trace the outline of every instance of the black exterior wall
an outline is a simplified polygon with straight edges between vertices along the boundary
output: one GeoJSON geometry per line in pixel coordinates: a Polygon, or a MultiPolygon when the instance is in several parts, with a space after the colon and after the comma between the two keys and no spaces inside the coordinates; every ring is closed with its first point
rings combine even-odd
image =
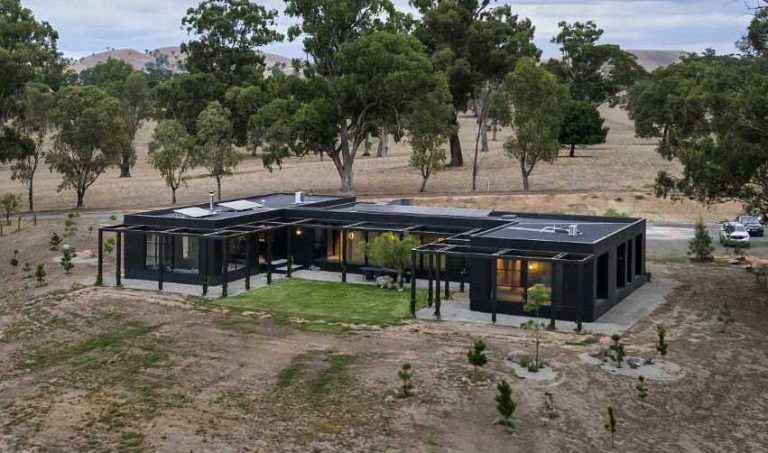
{"type": "MultiPolygon", "coordinates": [[[[267,211],[249,212],[209,219],[197,219],[171,215],[167,211],[155,211],[125,216],[124,227],[141,226],[143,231],[123,231],[125,277],[136,279],[158,280],[160,272],[146,266],[147,234],[158,234],[164,238],[165,262],[163,281],[201,285],[206,278],[208,285],[220,285],[223,280],[223,240],[215,237],[208,238],[196,236],[199,271],[175,270],[173,264],[173,242],[181,240],[181,236],[163,235],[162,229],[177,229],[204,232],[279,219],[287,225],[263,232],[255,232],[245,237],[251,260],[250,268],[228,269],[227,281],[267,272],[267,240],[271,238],[272,261],[290,258],[294,264],[306,267],[315,266],[331,271],[342,271],[342,263],[324,259],[325,247],[319,235],[325,235],[327,229],[343,234],[357,222],[404,227],[420,226],[420,230],[409,230],[408,234],[423,235],[424,240],[434,240],[435,234],[424,235],[420,231],[444,231],[440,238],[451,236],[455,232],[469,232],[467,241],[472,247],[522,250],[547,253],[576,254],[592,257],[580,262],[552,261],[552,306],[540,309],[541,318],[554,317],[558,319],[593,321],[649,280],[645,268],[645,221],[641,219],[622,219],[586,216],[562,216],[497,212],[484,216],[420,215],[417,209],[413,212],[366,212],[336,208],[355,204],[355,197],[337,197],[304,206],[288,206],[267,211]],[[550,221],[561,219],[563,223],[601,223],[618,225],[607,234],[593,241],[580,240],[554,235],[544,236],[540,239],[513,239],[493,236],[488,232],[508,226],[511,218],[522,216],[531,221],[541,218],[550,221]],[[326,228],[288,224],[303,219],[326,224],[326,228]]],[[[495,279],[496,259],[443,256],[443,261],[448,260],[448,272],[442,271],[440,278],[457,282],[463,279],[469,284],[470,308],[478,311],[491,312],[494,304],[492,283],[495,279]]],[[[495,304],[498,314],[524,314],[523,304],[498,300],[495,304]]],[[[416,278],[429,279],[427,254],[417,256],[416,278]]],[[[364,264],[346,263],[346,272],[355,272],[364,264]]]]}

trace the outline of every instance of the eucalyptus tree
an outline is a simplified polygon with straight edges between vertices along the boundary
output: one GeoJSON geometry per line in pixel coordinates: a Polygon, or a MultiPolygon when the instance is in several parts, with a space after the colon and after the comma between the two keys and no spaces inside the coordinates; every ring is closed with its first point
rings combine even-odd
{"type": "Polygon", "coordinates": [[[194,158],[192,162],[195,166],[204,166],[216,181],[218,200],[222,200],[222,180],[226,175],[231,175],[241,159],[240,154],[234,148],[232,142],[232,128],[229,111],[216,101],[209,104],[198,117],[196,138],[197,144],[194,158]]]}
{"type": "Polygon", "coordinates": [[[40,162],[45,156],[45,141],[54,128],[55,93],[46,85],[38,83],[32,83],[25,85],[20,104],[20,115],[15,124],[16,129],[20,135],[34,145],[28,152],[23,153],[16,158],[11,166],[11,175],[12,179],[18,180],[26,186],[27,190],[29,211],[34,211],[34,178],[40,162]]]}
{"type": "Polygon", "coordinates": [[[34,143],[24,138],[11,124],[20,112],[20,96],[26,83],[53,77],[62,70],[62,60],[57,48],[59,35],[48,22],[37,20],[31,10],[22,6],[20,0],[0,0],[0,163],[16,159],[34,150],[34,143]]]}
{"type": "Polygon", "coordinates": [[[147,77],[144,73],[134,70],[132,66],[122,60],[110,58],[106,61],[98,64],[81,72],[79,78],[81,84],[97,86],[108,94],[121,102],[124,120],[128,127],[128,133],[130,140],[120,152],[120,177],[130,177],[130,170],[135,164],[136,160],[135,137],[144,122],[152,114],[152,97],[147,77]]]}
{"type": "MultiPolygon", "coordinates": [[[[451,123],[458,127],[458,115],[472,106],[478,114],[478,140],[486,140],[483,135],[490,108],[504,78],[513,69],[518,58],[526,56],[538,59],[540,52],[532,42],[535,29],[528,19],[519,19],[508,5],[490,7],[491,0],[412,0],[411,4],[416,7],[421,15],[421,21],[415,25],[414,33],[427,47],[436,66],[447,73],[455,111],[451,123]]],[[[451,137],[451,166],[463,166],[463,158],[457,127],[451,137]]]]}
{"type": "Polygon", "coordinates": [[[167,186],[171,189],[173,205],[177,202],[176,192],[181,185],[185,183],[186,172],[194,165],[194,139],[178,121],[172,120],[164,120],[159,122],[153,133],[152,140],[149,145],[148,159],[151,165],[161,173],[167,186]]]}
{"type": "Polygon", "coordinates": [[[71,189],[76,192],[78,209],[83,207],[86,191],[106,169],[120,162],[120,153],[130,142],[128,126],[123,115],[121,102],[95,86],[70,86],[62,89],[57,96],[55,115],[56,132],[53,149],[46,154],[45,158],[51,169],[61,174],[62,180],[57,190],[71,189]]]}
{"type": "Polygon", "coordinates": [[[509,93],[513,111],[512,125],[515,132],[505,144],[505,150],[510,157],[516,159],[520,166],[524,192],[530,189],[529,177],[538,163],[543,162],[553,163],[557,159],[560,146],[558,142],[559,129],[563,116],[564,101],[568,101],[568,91],[566,85],[560,84],[555,76],[542,67],[538,66],[532,58],[525,58],[520,60],[514,72],[507,77],[505,85],[509,93]]]}
{"type": "Polygon", "coordinates": [[[289,30],[289,39],[302,37],[307,59],[303,69],[305,80],[287,100],[283,98],[272,101],[280,104],[293,103],[296,111],[290,115],[271,107],[264,107],[278,117],[261,119],[270,126],[266,133],[265,164],[270,168],[289,156],[302,156],[321,149],[332,159],[341,181],[340,190],[346,192],[353,190],[353,170],[358,151],[367,137],[383,124],[391,125],[391,132],[398,140],[402,134],[401,118],[407,115],[418,97],[433,90],[440,80],[421,43],[414,37],[390,31],[385,24],[390,16],[400,17],[390,2],[385,0],[287,0],[286,13],[301,22],[289,30]]]}

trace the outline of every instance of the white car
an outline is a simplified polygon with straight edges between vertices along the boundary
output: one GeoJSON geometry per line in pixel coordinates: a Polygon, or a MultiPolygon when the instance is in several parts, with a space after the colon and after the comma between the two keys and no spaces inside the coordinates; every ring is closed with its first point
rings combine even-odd
{"type": "Polygon", "coordinates": [[[745,226],[736,222],[724,222],[721,228],[719,235],[721,244],[726,245],[732,245],[737,243],[748,246],[750,243],[750,236],[745,226]]]}

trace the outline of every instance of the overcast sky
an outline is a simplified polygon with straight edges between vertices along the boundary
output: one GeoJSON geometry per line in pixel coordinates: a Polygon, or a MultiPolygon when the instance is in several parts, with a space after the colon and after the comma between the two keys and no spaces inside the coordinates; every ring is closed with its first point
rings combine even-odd
{"type": "MultiPolygon", "coordinates": [[[[757,0],[561,0],[515,1],[500,0],[499,3],[509,3],[520,16],[531,18],[536,27],[536,42],[544,51],[546,57],[558,53],[549,41],[556,32],[558,21],[594,20],[605,31],[604,40],[632,49],[670,49],[692,51],[700,51],[712,47],[722,54],[734,51],[734,43],[742,34],[751,17],[748,5],[755,4],[757,0]]],[[[109,47],[141,50],[176,45],[187,39],[186,32],[181,29],[180,22],[187,8],[196,4],[197,0],[22,0],[23,5],[32,9],[38,18],[49,21],[60,33],[60,49],[69,57],[78,57],[102,51],[109,47]]],[[[290,57],[301,56],[301,44],[286,42],[269,46],[266,50],[290,57]]],[[[263,0],[261,4],[283,10],[283,2],[278,0],[263,0]]],[[[403,10],[408,8],[408,0],[394,0],[403,10]]],[[[289,24],[288,19],[281,19],[280,28],[285,29],[289,24]]]]}

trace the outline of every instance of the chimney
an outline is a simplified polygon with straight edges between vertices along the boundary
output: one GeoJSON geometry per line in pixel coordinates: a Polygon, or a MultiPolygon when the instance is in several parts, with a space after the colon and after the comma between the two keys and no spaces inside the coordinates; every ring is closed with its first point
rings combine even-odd
{"type": "Polygon", "coordinates": [[[211,215],[215,214],[214,213],[214,193],[215,192],[211,191],[209,193],[209,210],[211,215]]]}
{"type": "Polygon", "coordinates": [[[304,192],[300,191],[296,191],[298,192],[295,192],[295,199],[294,204],[302,204],[304,201],[304,192]]]}

